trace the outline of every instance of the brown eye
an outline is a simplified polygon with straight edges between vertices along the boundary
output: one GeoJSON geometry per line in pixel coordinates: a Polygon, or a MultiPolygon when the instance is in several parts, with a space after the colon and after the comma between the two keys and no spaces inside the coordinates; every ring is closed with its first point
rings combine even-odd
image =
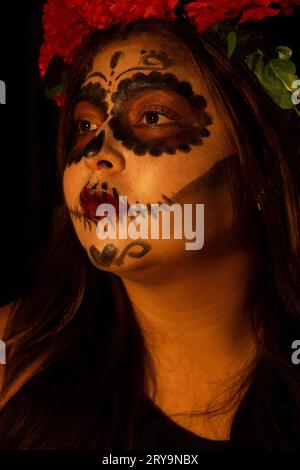
{"type": "Polygon", "coordinates": [[[94,131],[97,129],[97,125],[94,123],[90,121],[86,120],[78,120],[77,123],[76,127],[78,131],[79,135],[83,135],[89,132],[94,131]]]}
{"type": "Polygon", "coordinates": [[[157,124],[159,121],[159,114],[156,112],[148,111],[150,112],[145,113],[145,119],[148,125],[149,124],[157,124]]]}
{"type": "Polygon", "coordinates": [[[139,114],[137,120],[134,125],[146,126],[148,125],[153,127],[157,126],[157,127],[170,124],[173,124],[180,119],[175,112],[163,106],[156,105],[152,105],[144,108],[139,114]]]}

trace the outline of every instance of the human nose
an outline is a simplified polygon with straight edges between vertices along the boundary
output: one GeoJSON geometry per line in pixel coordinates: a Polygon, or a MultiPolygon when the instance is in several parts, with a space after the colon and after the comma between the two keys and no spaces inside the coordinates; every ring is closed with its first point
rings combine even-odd
{"type": "Polygon", "coordinates": [[[83,151],[83,155],[85,163],[90,169],[95,171],[103,170],[108,171],[111,173],[118,173],[124,170],[125,166],[125,161],[124,157],[121,152],[120,152],[107,142],[105,138],[105,132],[103,129],[99,134],[90,141],[83,151]]]}

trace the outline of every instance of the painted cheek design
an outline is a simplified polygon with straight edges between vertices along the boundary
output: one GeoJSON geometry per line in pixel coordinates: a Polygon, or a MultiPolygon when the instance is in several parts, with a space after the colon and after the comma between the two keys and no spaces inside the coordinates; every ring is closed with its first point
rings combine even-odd
{"type": "MultiPolygon", "coordinates": [[[[84,155],[83,154],[86,150],[88,148],[89,144],[93,142],[94,138],[94,131],[83,136],[79,139],[75,140],[75,137],[73,137],[73,145],[70,145],[71,149],[67,154],[66,163],[66,167],[68,167],[73,163],[77,163],[82,159],[84,155]]],[[[75,131],[73,131],[73,136],[75,133],[75,131]]]]}
{"type": "Polygon", "coordinates": [[[91,158],[95,156],[101,151],[103,144],[105,136],[105,132],[103,129],[99,134],[99,135],[94,138],[87,144],[82,153],[83,157],[91,158]]]}
{"type": "Polygon", "coordinates": [[[132,78],[126,78],[119,83],[117,91],[112,96],[113,108],[111,112],[112,117],[108,123],[113,132],[114,137],[122,142],[125,147],[131,150],[137,155],[144,155],[148,152],[151,156],[159,156],[164,153],[175,154],[177,150],[184,152],[189,152],[192,145],[202,145],[204,137],[210,136],[210,132],[206,127],[212,123],[212,118],[205,110],[207,104],[205,98],[200,95],[195,95],[190,84],[184,81],[180,82],[175,75],[169,73],[165,74],[155,71],[147,75],[140,73],[134,74],[132,78]],[[148,111],[144,113],[148,120],[147,123],[141,123],[137,124],[130,121],[130,110],[135,106],[135,102],[149,94],[148,103],[148,111]],[[173,103],[176,111],[172,110],[164,111],[165,106],[151,105],[151,95],[153,96],[152,105],[156,91],[165,91],[165,98],[169,97],[169,101],[173,103]],[[160,125],[154,122],[159,114],[163,116],[165,112],[171,116],[169,123],[160,125]]]}
{"type": "Polygon", "coordinates": [[[88,227],[90,231],[92,227],[92,222],[96,225],[97,223],[97,221],[92,220],[92,221],[83,214],[79,209],[77,206],[75,206],[69,208],[69,212],[74,218],[76,220],[83,222],[84,228],[86,231],[87,227],[88,227]]]}
{"type": "MultiPolygon", "coordinates": [[[[74,118],[71,128],[70,135],[68,139],[67,150],[66,166],[69,166],[73,163],[77,163],[81,160],[83,156],[88,157],[92,157],[99,153],[102,147],[105,135],[104,131],[101,131],[95,138],[95,134],[98,129],[94,131],[88,131],[80,135],[77,128],[78,121],[85,121],[89,122],[89,119],[82,117],[82,119],[78,119],[74,118]]],[[[99,125],[103,123],[108,117],[108,105],[105,99],[107,94],[104,88],[98,83],[89,83],[81,89],[81,93],[77,100],[77,105],[83,103],[88,105],[89,102],[99,115],[99,125]]]]}

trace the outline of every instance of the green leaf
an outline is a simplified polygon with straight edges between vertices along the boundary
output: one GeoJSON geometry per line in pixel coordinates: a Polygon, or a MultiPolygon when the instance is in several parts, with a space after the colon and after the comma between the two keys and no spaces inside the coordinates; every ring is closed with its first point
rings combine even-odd
{"type": "Polygon", "coordinates": [[[236,47],[237,43],[237,36],[235,32],[231,31],[227,36],[227,50],[228,60],[231,57],[236,47]]]}
{"type": "Polygon", "coordinates": [[[272,59],[269,63],[270,66],[277,77],[289,91],[293,92],[292,83],[298,78],[296,74],[296,68],[294,63],[288,60],[274,59],[272,59]]]}
{"type": "Polygon", "coordinates": [[[290,59],[292,55],[292,51],[289,47],[285,46],[278,46],[277,48],[276,46],[276,51],[278,54],[279,59],[284,60],[288,60],[290,59]]]}
{"type": "Polygon", "coordinates": [[[246,56],[251,54],[257,51],[258,47],[260,46],[262,42],[262,38],[260,34],[258,32],[254,31],[239,31],[238,33],[237,48],[237,54],[242,57],[242,56],[246,56]]]}
{"type": "Polygon", "coordinates": [[[295,90],[291,87],[293,82],[298,79],[297,75],[295,74],[296,68],[292,62],[288,60],[274,59],[267,61],[263,54],[258,52],[247,57],[246,62],[248,66],[255,74],[266,91],[276,104],[280,106],[283,109],[291,109],[293,108],[297,111],[292,101],[292,92],[295,90]]]}

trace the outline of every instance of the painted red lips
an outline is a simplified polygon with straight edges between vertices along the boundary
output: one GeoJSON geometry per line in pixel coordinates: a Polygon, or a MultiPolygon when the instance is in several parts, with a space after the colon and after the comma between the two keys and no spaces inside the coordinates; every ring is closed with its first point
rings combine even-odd
{"type": "Polygon", "coordinates": [[[119,209],[118,192],[114,191],[115,195],[111,194],[105,190],[103,190],[99,187],[89,187],[85,186],[80,194],[80,204],[84,212],[84,216],[92,220],[96,219],[101,220],[104,216],[96,216],[96,210],[100,204],[109,204],[113,205],[116,211],[117,218],[119,215],[119,209]]]}

